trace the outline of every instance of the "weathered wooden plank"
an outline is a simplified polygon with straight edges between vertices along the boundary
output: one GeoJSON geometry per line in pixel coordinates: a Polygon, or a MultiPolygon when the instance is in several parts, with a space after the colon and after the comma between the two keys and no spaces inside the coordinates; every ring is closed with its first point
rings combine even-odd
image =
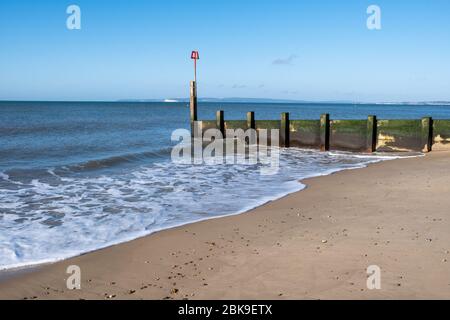
{"type": "Polygon", "coordinates": [[[282,147],[289,148],[290,146],[290,134],[289,113],[285,113],[287,112],[281,114],[280,133],[280,146],[282,147]]]}
{"type": "Polygon", "coordinates": [[[322,151],[326,151],[330,150],[330,119],[329,114],[322,114],[320,118],[320,150],[322,151]]]}
{"type": "Polygon", "coordinates": [[[423,152],[430,152],[432,151],[433,139],[433,121],[431,117],[425,117],[423,118],[422,119],[422,138],[423,152]]]}
{"type": "Polygon", "coordinates": [[[367,125],[367,152],[374,152],[376,151],[377,141],[377,117],[375,116],[368,116],[367,125]]]}
{"type": "Polygon", "coordinates": [[[223,137],[225,137],[225,126],[224,115],[224,111],[222,110],[218,110],[216,114],[216,121],[217,129],[221,132],[223,137]]]}

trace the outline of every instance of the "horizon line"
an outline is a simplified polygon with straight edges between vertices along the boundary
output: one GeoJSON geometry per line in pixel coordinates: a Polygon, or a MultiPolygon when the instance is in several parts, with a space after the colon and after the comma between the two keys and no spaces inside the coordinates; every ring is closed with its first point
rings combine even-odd
{"type": "MultiPolygon", "coordinates": [[[[397,104],[402,105],[406,104],[441,105],[450,105],[450,100],[429,100],[407,101],[364,101],[342,100],[312,100],[290,99],[264,98],[254,98],[234,97],[222,98],[206,97],[204,98],[198,98],[198,102],[221,103],[257,103],[261,104],[268,103],[291,104],[359,104],[363,105],[370,104],[390,104],[394,105],[397,104]]],[[[82,99],[78,100],[52,99],[49,100],[45,99],[0,99],[0,103],[11,102],[39,102],[62,103],[185,103],[189,102],[189,98],[151,98],[141,99],[130,98],[128,99],[116,99],[112,100],[102,99],[82,99]]]]}

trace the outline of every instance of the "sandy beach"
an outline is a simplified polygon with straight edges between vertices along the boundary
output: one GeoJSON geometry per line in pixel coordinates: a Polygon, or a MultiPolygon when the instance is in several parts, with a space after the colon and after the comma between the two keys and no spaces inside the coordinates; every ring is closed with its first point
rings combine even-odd
{"type": "Polygon", "coordinates": [[[240,215],[210,220],[160,232],[147,237],[12,276],[0,282],[0,299],[7,299],[395,299],[450,299],[450,171],[450,152],[433,152],[424,157],[403,159],[373,164],[366,168],[339,172],[333,175],[304,180],[308,188],[240,215]],[[81,267],[81,290],[66,290],[67,268],[70,264],[81,267]],[[368,290],[366,269],[370,264],[381,267],[381,290],[368,290]]]}

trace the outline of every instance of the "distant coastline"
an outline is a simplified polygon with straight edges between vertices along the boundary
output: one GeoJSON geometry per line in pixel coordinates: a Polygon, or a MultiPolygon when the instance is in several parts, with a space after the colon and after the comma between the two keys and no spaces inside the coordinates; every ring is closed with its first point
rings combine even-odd
{"type": "MultiPolygon", "coordinates": [[[[300,100],[278,99],[252,98],[230,97],[232,98],[199,98],[198,102],[219,103],[271,103],[302,104],[361,104],[365,105],[369,104],[384,105],[450,105],[450,101],[421,101],[413,102],[409,101],[391,102],[367,102],[344,100],[326,100],[322,101],[318,100],[300,100]]],[[[116,101],[118,102],[153,102],[180,103],[189,102],[189,98],[168,98],[164,99],[122,99],[116,101]]]]}
{"type": "MultiPolygon", "coordinates": [[[[244,103],[267,104],[343,104],[366,105],[421,105],[438,106],[442,105],[445,106],[450,105],[450,101],[420,101],[414,102],[410,101],[374,102],[349,101],[339,100],[327,100],[323,101],[317,100],[298,100],[276,99],[254,98],[245,98],[233,97],[231,98],[199,98],[197,102],[206,103],[244,103]]],[[[25,102],[23,103],[36,102],[63,103],[142,103],[189,103],[189,98],[165,98],[161,99],[130,99],[108,100],[68,100],[70,101],[62,100],[0,100],[0,103],[13,102],[25,102]]]]}

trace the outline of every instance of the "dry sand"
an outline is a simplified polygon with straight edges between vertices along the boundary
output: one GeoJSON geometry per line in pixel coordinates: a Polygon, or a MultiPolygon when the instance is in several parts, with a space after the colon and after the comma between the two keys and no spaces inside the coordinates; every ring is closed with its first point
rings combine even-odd
{"type": "Polygon", "coordinates": [[[157,233],[147,237],[40,268],[32,272],[19,274],[0,283],[0,298],[15,299],[215,299],[383,299],[388,298],[437,299],[450,299],[450,152],[435,152],[424,157],[390,161],[372,165],[367,168],[341,172],[328,176],[306,180],[307,189],[240,215],[201,222],[157,233]],[[82,272],[82,290],[70,291],[66,289],[66,268],[70,265],[79,265],[82,272]],[[378,265],[381,269],[381,290],[368,290],[366,286],[366,270],[369,265],[378,265]]]}

